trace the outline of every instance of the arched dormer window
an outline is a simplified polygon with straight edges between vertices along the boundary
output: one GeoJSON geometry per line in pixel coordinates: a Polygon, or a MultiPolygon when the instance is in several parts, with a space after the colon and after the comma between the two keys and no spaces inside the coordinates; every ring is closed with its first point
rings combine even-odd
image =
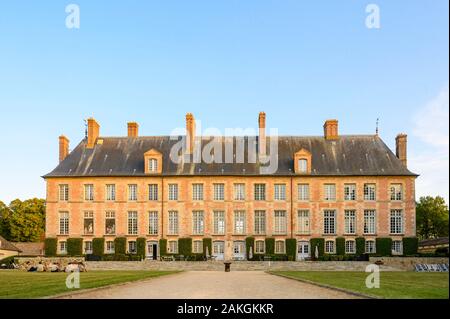
{"type": "Polygon", "coordinates": [[[304,149],[300,150],[294,154],[294,170],[296,174],[310,174],[311,172],[311,163],[312,156],[310,152],[304,149]]]}
{"type": "Polygon", "coordinates": [[[154,149],[151,149],[144,154],[145,166],[145,173],[148,174],[161,174],[162,172],[162,154],[158,151],[154,149]]]}

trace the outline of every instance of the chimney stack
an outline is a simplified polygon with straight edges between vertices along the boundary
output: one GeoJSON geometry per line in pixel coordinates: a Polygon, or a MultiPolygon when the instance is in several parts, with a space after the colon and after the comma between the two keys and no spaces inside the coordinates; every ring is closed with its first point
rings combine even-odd
{"type": "Polygon", "coordinates": [[[259,148],[259,155],[261,156],[265,156],[267,151],[266,132],[266,116],[265,112],[260,112],[259,114],[259,118],[258,122],[259,126],[259,144],[258,142],[259,148]]]}
{"type": "Polygon", "coordinates": [[[334,119],[332,120],[327,120],[324,125],[324,136],[326,140],[334,140],[338,139],[339,136],[338,131],[338,121],[334,119]]]}
{"type": "Polygon", "coordinates": [[[128,137],[134,137],[132,138],[138,137],[139,124],[136,122],[129,122],[128,125],[128,137]]]}
{"type": "Polygon", "coordinates": [[[96,141],[99,136],[100,130],[100,126],[97,121],[93,118],[92,117],[88,119],[88,129],[87,144],[87,148],[90,149],[94,148],[96,141]]]}
{"type": "Polygon", "coordinates": [[[186,153],[188,154],[192,154],[194,153],[195,139],[196,127],[195,123],[195,119],[192,113],[187,113],[186,116],[186,153]]]}
{"type": "Polygon", "coordinates": [[[69,152],[69,140],[66,136],[62,135],[60,136],[59,137],[59,162],[61,162],[68,156],[69,152]]]}
{"type": "Polygon", "coordinates": [[[400,160],[405,167],[407,167],[407,135],[405,134],[398,134],[396,138],[396,155],[400,160]]]}

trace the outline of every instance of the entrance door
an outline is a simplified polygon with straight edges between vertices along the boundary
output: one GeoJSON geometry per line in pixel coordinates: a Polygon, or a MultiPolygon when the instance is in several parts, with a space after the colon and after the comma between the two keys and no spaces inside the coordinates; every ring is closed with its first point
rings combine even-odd
{"type": "Polygon", "coordinates": [[[147,241],[147,258],[151,260],[157,260],[158,258],[158,243],[153,241],[149,241],[148,243],[147,241]]]}
{"type": "Polygon", "coordinates": [[[237,242],[234,242],[233,256],[235,260],[245,260],[246,251],[246,247],[245,242],[239,241],[235,241],[237,242]]]}
{"type": "Polygon", "coordinates": [[[299,241],[297,247],[297,260],[301,261],[310,258],[310,243],[306,241],[299,241]]]}
{"type": "Polygon", "coordinates": [[[217,241],[213,243],[213,250],[212,254],[215,258],[215,260],[224,260],[224,256],[225,244],[223,241],[217,241]]]}

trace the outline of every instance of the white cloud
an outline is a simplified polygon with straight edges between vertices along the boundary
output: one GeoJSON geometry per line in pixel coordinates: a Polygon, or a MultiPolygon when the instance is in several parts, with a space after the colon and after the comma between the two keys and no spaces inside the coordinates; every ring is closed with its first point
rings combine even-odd
{"type": "Polygon", "coordinates": [[[449,90],[448,85],[439,93],[439,95],[429,102],[413,116],[414,127],[413,132],[414,136],[423,142],[420,148],[416,148],[411,154],[409,162],[411,170],[421,175],[418,179],[416,185],[417,197],[429,195],[439,195],[444,197],[448,204],[449,196],[449,90]]]}

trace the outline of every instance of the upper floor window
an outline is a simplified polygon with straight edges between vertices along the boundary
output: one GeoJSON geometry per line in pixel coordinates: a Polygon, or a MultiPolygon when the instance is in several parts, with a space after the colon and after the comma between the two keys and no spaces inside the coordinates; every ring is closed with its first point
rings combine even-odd
{"type": "Polygon", "coordinates": [[[69,201],[69,185],[65,184],[61,184],[63,185],[59,185],[59,200],[62,201],[69,201]]]}
{"type": "Polygon", "coordinates": [[[254,226],[254,233],[257,235],[264,235],[266,232],[266,218],[265,211],[255,211],[254,226]]]}
{"type": "Polygon", "coordinates": [[[59,215],[59,234],[62,235],[69,235],[69,212],[60,212],[59,215]]]}
{"type": "Polygon", "coordinates": [[[395,210],[391,210],[390,217],[390,233],[393,234],[403,234],[404,229],[403,212],[401,209],[393,209],[395,210]]]}
{"type": "Polygon", "coordinates": [[[365,210],[364,213],[364,234],[376,234],[376,211],[374,210],[365,210]]]}
{"type": "Polygon", "coordinates": [[[168,217],[169,221],[168,226],[168,234],[171,235],[177,235],[179,231],[179,223],[178,212],[176,211],[169,211],[168,217]]]}
{"type": "Polygon", "coordinates": [[[154,173],[158,172],[158,160],[153,158],[151,158],[147,161],[149,161],[148,166],[149,164],[148,168],[149,166],[149,172],[154,173]]]}
{"type": "Polygon", "coordinates": [[[309,210],[299,210],[297,213],[297,233],[300,234],[309,234],[310,232],[310,219],[309,210]]]}
{"type": "Polygon", "coordinates": [[[108,235],[114,235],[116,232],[116,225],[115,212],[113,211],[108,211],[106,212],[105,225],[105,234],[108,235]]]}
{"type": "Polygon", "coordinates": [[[242,201],[245,200],[245,184],[239,183],[238,184],[234,184],[234,200],[238,201],[242,201]]]}
{"type": "Polygon", "coordinates": [[[116,185],[114,184],[110,184],[106,185],[106,200],[109,201],[115,201],[116,199],[116,185]]]}
{"type": "Polygon", "coordinates": [[[355,201],[356,199],[356,184],[345,184],[344,189],[344,197],[346,201],[355,201]]]}
{"type": "Polygon", "coordinates": [[[84,234],[86,235],[90,235],[94,234],[94,213],[91,211],[86,211],[88,212],[84,212],[84,234]]]}
{"type": "Polygon", "coordinates": [[[298,187],[298,200],[301,201],[308,201],[310,198],[310,193],[309,184],[299,184],[298,187]]]}
{"type": "Polygon", "coordinates": [[[393,201],[399,201],[403,200],[403,188],[402,184],[392,184],[390,188],[390,199],[393,201]]]}
{"type": "Polygon", "coordinates": [[[336,211],[332,210],[325,210],[324,213],[324,234],[335,234],[336,232],[336,211]]]}
{"type": "Polygon", "coordinates": [[[254,199],[257,201],[265,201],[266,199],[266,185],[264,184],[255,184],[254,187],[254,199]]]}
{"type": "Polygon", "coordinates": [[[213,234],[218,235],[224,235],[225,233],[225,212],[223,211],[214,211],[213,214],[213,234]]]}
{"type": "Polygon", "coordinates": [[[327,201],[335,201],[336,199],[336,185],[334,184],[325,184],[324,187],[324,199],[327,201]]]}
{"type": "Polygon", "coordinates": [[[286,199],[286,185],[284,184],[275,184],[274,187],[274,199],[280,201],[285,201],[286,199]]]}
{"type": "Polygon", "coordinates": [[[214,196],[214,200],[217,201],[223,201],[225,196],[224,193],[224,191],[225,185],[221,183],[219,184],[214,184],[213,186],[214,196]]]}
{"type": "Polygon", "coordinates": [[[298,169],[300,173],[306,173],[308,170],[308,163],[307,159],[299,159],[298,162],[298,169]]]}
{"type": "Polygon", "coordinates": [[[135,184],[132,184],[128,185],[128,200],[131,201],[137,201],[137,187],[139,187],[135,184]]]}
{"type": "Polygon", "coordinates": [[[156,211],[153,211],[149,212],[149,235],[158,235],[158,212],[156,211]]]}
{"type": "Polygon", "coordinates": [[[178,184],[169,184],[169,200],[172,201],[177,201],[178,199],[178,184]]]}
{"type": "Polygon", "coordinates": [[[203,235],[204,233],[204,212],[202,211],[195,211],[194,210],[192,219],[193,233],[195,235],[203,235]]]}
{"type": "Polygon", "coordinates": [[[277,234],[285,234],[287,231],[287,220],[286,211],[278,210],[277,209],[274,213],[274,233],[277,234]]]}
{"type": "Polygon", "coordinates": [[[131,235],[137,235],[138,233],[138,212],[134,211],[130,211],[132,212],[128,212],[128,234],[131,235]]]}
{"type": "Polygon", "coordinates": [[[367,201],[375,201],[376,199],[376,185],[374,184],[364,184],[364,200],[367,201]]]}
{"type": "Polygon", "coordinates": [[[345,214],[344,218],[345,222],[345,234],[355,234],[356,232],[356,211],[354,210],[345,210],[345,214]]]}
{"type": "Polygon", "coordinates": [[[84,184],[84,197],[85,201],[93,201],[94,199],[94,185],[90,184],[86,184],[85,186],[84,184]]]}
{"type": "Polygon", "coordinates": [[[246,216],[245,211],[235,211],[234,214],[234,234],[245,234],[246,216]]]}
{"type": "Polygon", "coordinates": [[[149,200],[152,201],[157,201],[158,199],[158,184],[149,184],[149,200]]]}
{"type": "Polygon", "coordinates": [[[204,200],[203,184],[193,184],[193,200],[196,201],[200,201],[204,200]]]}

